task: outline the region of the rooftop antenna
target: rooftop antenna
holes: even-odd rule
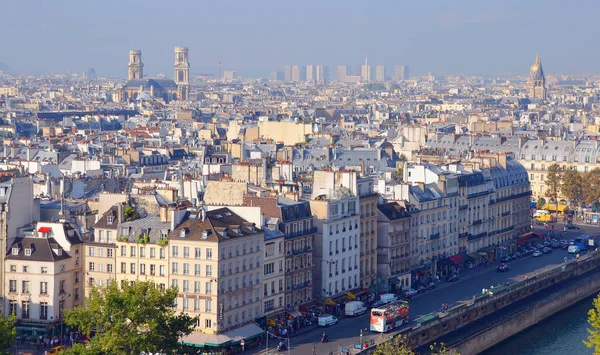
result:
[[[221,59],[219,59],[218,64],[218,74],[219,76],[218,77],[220,81],[223,77],[222,74],[223,74],[222,69],[222,63]]]

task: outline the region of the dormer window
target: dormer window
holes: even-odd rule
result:
[[[25,255],[27,256],[31,256],[32,252],[32,249],[30,248],[26,248],[25,251]]]
[[[184,238],[186,234],[186,232],[185,228],[182,228],[179,233],[179,237],[182,238]]]
[[[111,225],[113,224],[114,220],[114,216],[110,215],[111,216],[107,216],[107,223]]]
[[[202,238],[205,239],[208,237],[208,232],[207,230],[203,230],[202,233]]]
[[[18,247],[14,247],[13,249],[12,247],[12,255],[18,255],[19,253],[19,249]]]

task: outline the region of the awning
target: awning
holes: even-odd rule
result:
[[[189,346],[200,347],[204,346],[219,347],[229,344],[232,341],[229,337],[223,334],[208,334],[202,333],[194,332],[181,338],[180,342],[184,344]]]
[[[564,212],[568,210],[569,209],[567,205],[563,205],[559,204],[557,210],[556,204],[547,204],[542,207],[543,210],[552,211]]]
[[[450,256],[448,259],[450,259],[454,264],[459,265],[463,263],[464,262],[461,256],[457,254],[457,255]]]
[[[351,300],[355,300],[356,298],[356,297],[352,292],[348,291],[347,293],[347,297]]]
[[[43,233],[47,233],[51,231],[52,229],[49,227],[40,227],[38,230],[38,232]]]
[[[325,299],[325,304],[328,305],[334,306],[338,304],[337,303],[331,299],[330,298],[326,298],[328,299]]]
[[[464,251],[460,252],[459,254],[464,261],[474,261],[475,259],[471,257]]]
[[[286,311],[286,313],[294,318],[296,318],[302,316],[302,313],[298,311],[294,310],[290,311]]]
[[[448,266],[454,264],[454,262],[448,258],[444,258],[437,261],[438,266]]]
[[[530,208],[536,208],[537,202],[530,202]]]
[[[251,323],[236,329],[229,332],[224,333],[224,335],[230,338],[233,343],[238,343],[242,340],[248,340],[254,338],[263,334],[264,330],[254,323]]]

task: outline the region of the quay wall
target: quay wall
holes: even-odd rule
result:
[[[553,294],[542,298],[539,303],[521,311],[507,319],[505,319],[472,335],[456,344],[452,345],[452,348],[462,355],[467,355],[478,354],[518,333],[542,321],[546,318],[563,310],[568,307],[573,305],[581,300],[600,292],[600,278],[597,272],[594,275],[580,280],[568,288],[557,294]],[[587,339],[587,332],[582,335],[582,340]]]
[[[553,314],[600,290],[600,251],[593,251],[578,260],[573,260],[552,268],[544,270],[526,280],[507,286],[495,287],[492,294],[475,296],[470,300],[466,300],[453,305],[446,313],[434,312],[413,320],[401,330],[400,334],[406,336],[410,347],[426,354],[430,344],[443,342],[451,348],[456,348],[461,355],[474,355],[486,349]],[[359,350],[353,354],[370,354],[374,352],[376,345],[393,338],[395,333],[375,338],[367,349]],[[543,296],[552,293],[552,297],[544,301]],[[586,277],[587,274],[595,274],[595,277]],[[559,293],[553,292],[560,289]]]

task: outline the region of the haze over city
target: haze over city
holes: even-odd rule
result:
[[[2,4],[0,32],[4,34],[0,48],[0,63],[11,72],[39,74],[81,72],[90,67],[95,68],[99,75],[126,77],[124,65],[129,48],[143,49],[147,74],[170,73],[172,64],[172,47],[189,46],[193,72],[217,72],[217,60],[222,58],[224,69],[236,70],[246,76],[266,76],[273,70],[296,64],[361,64],[367,54],[371,63],[391,65],[400,63],[410,65],[413,74],[466,74],[487,75],[524,72],[537,51],[541,54],[548,71],[554,73],[594,73],[600,70],[598,47],[591,45],[598,28],[596,17],[600,10],[600,2],[588,0],[574,1],[566,8],[563,1],[526,1],[509,0],[498,3],[475,1],[433,1],[429,2],[389,1],[368,2],[355,0],[328,2],[310,0],[297,3],[274,1],[181,1],[175,3],[151,0],[142,3],[113,1],[93,2],[69,0],[53,1],[34,0],[30,1],[8,1]]]

